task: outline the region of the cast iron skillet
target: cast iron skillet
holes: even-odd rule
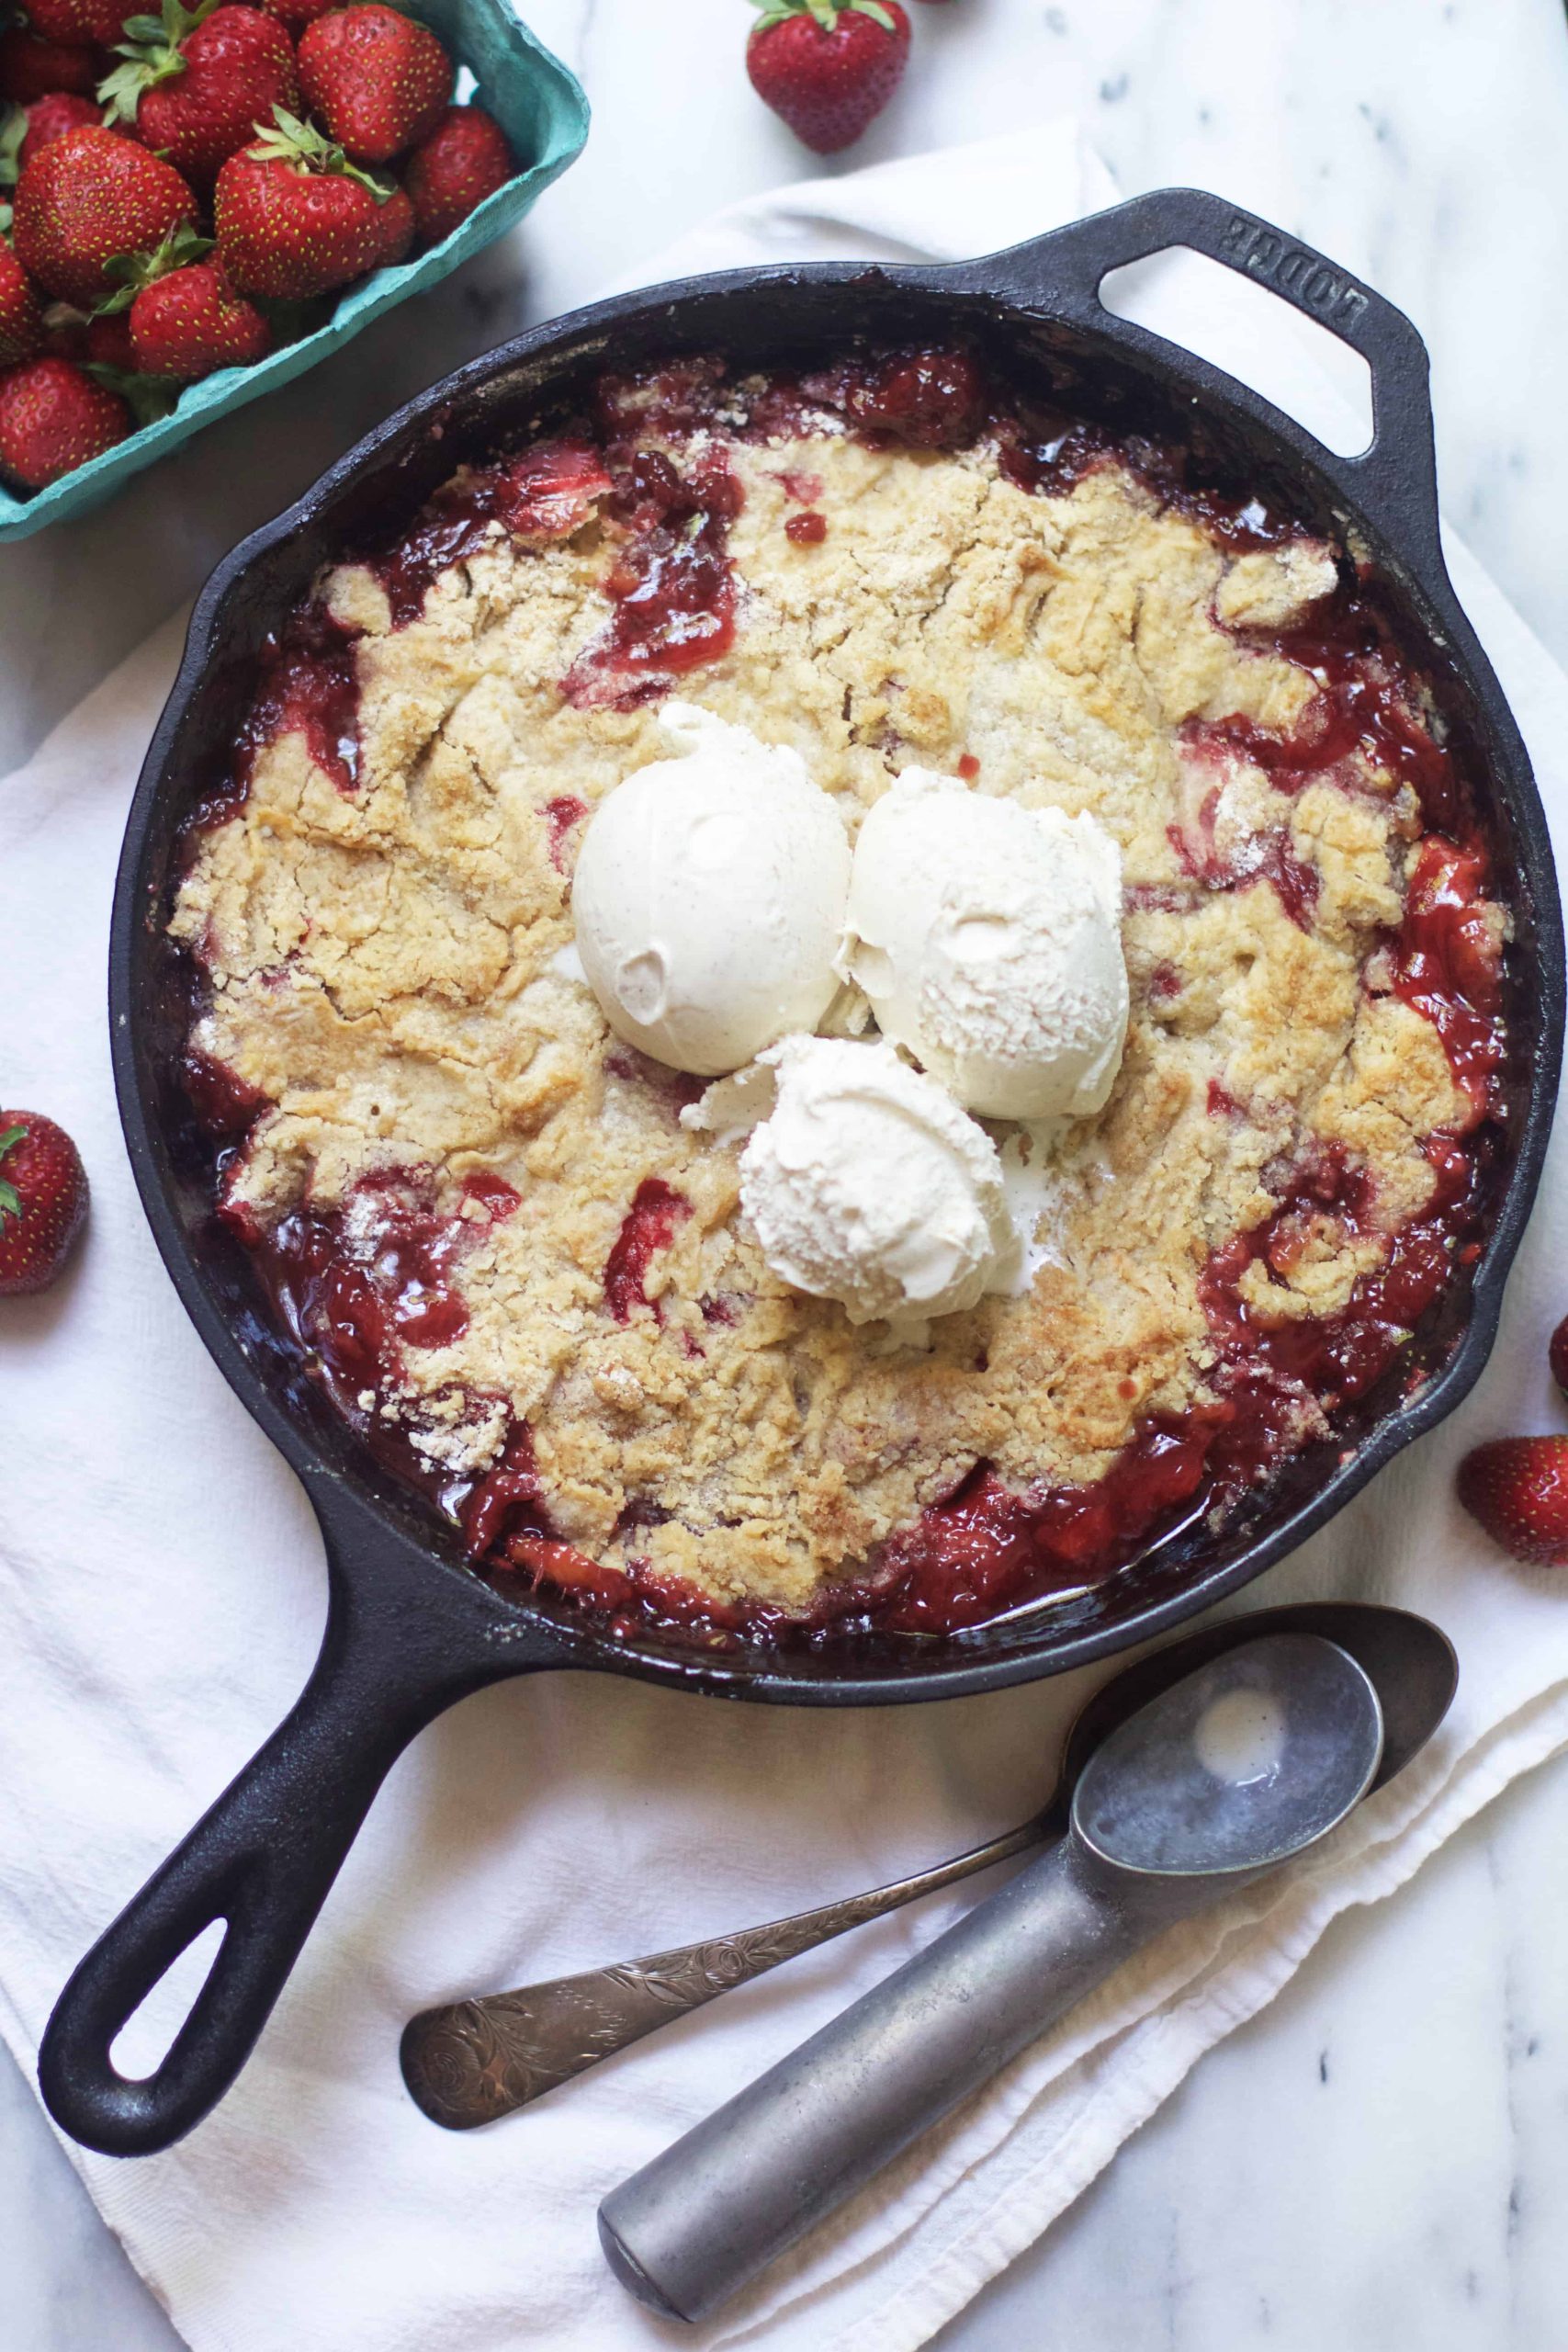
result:
[[[248,2055],[384,1775],[412,1735],[456,1701],[498,1679],[547,1668],[611,1670],[683,1690],[797,1704],[857,1705],[967,1694],[1077,1667],[1164,1630],[1237,1589],[1320,1526],[1403,1446],[1453,1408],[1477,1377],[1494,1335],[1504,1281],[1537,1184],[1555,1091],[1563,1017],[1562,945],[1552,858],[1523,745],[1489,666],[1455,601],[1439,550],[1426,352],[1406,319],[1341,269],[1212,195],[1156,193],[996,257],[949,267],[786,266],[734,273],[615,300],[508,343],[413,401],[220,567],[197,605],[180,675],[149,753],[130,819],[113,917],[111,993],[114,1062],[127,1142],[155,1238],[186,1306],[219,1366],[305,1484],[322,1524],[330,1604],[320,1659],[294,1712],[89,1953],[62,1994],[42,2042],[39,2078],[51,2114],[82,2143],[119,2155],[156,2152],[191,2129],[230,2086]],[[937,1640],[886,1638],[837,1653],[701,1655],[651,1631],[614,1640],[547,1594],[511,1603],[473,1576],[434,1510],[378,1468],[307,1378],[265,1317],[243,1253],[211,1219],[211,1159],[194,1139],[175,1072],[186,1011],[162,940],[176,831],[195,802],[225,775],[262,640],[330,557],[404,523],[461,458],[565,407],[597,369],[713,348],[745,365],[823,355],[859,335],[881,344],[968,337],[1001,377],[1121,428],[1187,438],[1205,471],[1252,486],[1364,552],[1384,578],[1476,786],[1518,931],[1511,959],[1507,1142],[1489,1207],[1485,1249],[1416,1342],[1426,1384],[1409,1393],[1408,1360],[1317,1454],[1296,1461],[1216,1536],[1197,1518],[1094,1595]],[[1175,243],[1193,247],[1258,280],[1363,353],[1372,370],[1376,438],[1359,459],[1334,457],[1293,423],[1209,365],[1102,310],[1096,291],[1107,271]],[[160,2067],[145,2080],[124,2080],[108,2056],[118,2030],[179,1953],[215,1919],[228,1924],[210,1977]]]

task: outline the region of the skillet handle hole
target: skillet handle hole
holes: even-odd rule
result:
[[[1098,287],[1100,305],[1114,315],[1179,343],[1245,383],[1293,418],[1337,455],[1357,458],[1369,451],[1373,436],[1371,372],[1366,357],[1311,315],[1286,304],[1261,281],[1245,277],[1192,247],[1175,243],[1160,251],[1108,271]]]
[[[162,2067],[177,2035],[197,2002],[217,1964],[230,1928],[228,1920],[220,1917],[211,1921],[168,1966],[118,2032],[108,2052],[110,2067],[124,2081],[134,2084],[147,2083]]]

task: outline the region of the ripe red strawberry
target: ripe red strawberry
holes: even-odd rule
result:
[[[259,4],[269,13],[289,27],[298,39],[300,30],[333,7],[342,5],[342,0],[259,0]]]
[[[129,0],[28,0],[27,14],[34,31],[44,40],[64,45],[81,47],[109,46],[119,39],[124,17],[130,12]]]
[[[40,489],[125,439],[131,429],[131,415],[125,401],[71,360],[46,355],[0,376],[0,474],[26,489]]]
[[[36,290],[8,245],[0,238],[0,368],[8,368],[38,356],[45,347],[46,330],[42,311]]]
[[[220,260],[193,263],[154,281],[138,293],[129,314],[135,366],[140,372],[191,381],[225,367],[248,365],[263,357],[271,345],[271,329],[262,313],[232,288]]]
[[[72,130],[100,125],[103,119],[96,101],[73,93],[54,93],[38,101],[27,109],[26,129],[17,154],[18,165],[23,169],[42,148]]]
[[[1550,1367],[1559,1388],[1568,1395],[1568,1317],[1557,1326],[1551,1340],[1549,1351]]]
[[[296,107],[299,94],[292,42],[283,25],[256,7],[236,5],[192,14],[177,0],[164,0],[163,17],[131,17],[117,53],[125,60],[99,86],[111,125],[123,120],[142,143],[164,156],[197,188],[209,188],[224,161],[254,137],[257,124],[270,121],[274,106]]]
[[[311,24],[299,40],[299,75],[306,101],[351,159],[363,164],[385,163],[431,135],[452,97],[454,70],[446,51],[430,30],[377,0],[336,9]]]
[[[191,190],[179,174],[140,144],[106,129],[83,128],[51,141],[25,167],[16,191],[13,232],[18,259],[47,291],[81,308],[91,308],[113,287],[106,265],[118,254],[155,248],[180,221],[195,221],[197,208]]]
[[[502,130],[488,114],[475,105],[449,107],[433,131],[412,152],[404,170],[404,183],[414,210],[419,244],[424,248],[442,241],[484,200],[512,178],[517,169]]]
[[[277,108],[276,129],[227,161],[219,175],[213,209],[220,251],[231,281],[243,293],[285,299],[301,299],[334,288],[403,256],[412,240],[412,207],[401,188],[369,177],[312,128]]]
[[[57,1279],[87,1214],[88,1182],[74,1143],[56,1123],[37,1114],[0,1110],[0,1297],[37,1293],[50,1286]]]
[[[0,96],[26,106],[53,93],[68,91],[83,95],[93,94],[101,69],[96,55],[90,50],[42,40],[26,28],[17,27],[0,34]]]
[[[747,67],[754,89],[809,148],[823,154],[838,152],[855,141],[890,100],[904,74],[912,40],[908,17],[899,0],[752,0],[763,12],[749,39]]]
[[[1568,1566],[1568,1436],[1506,1438],[1481,1445],[1467,1455],[1458,1470],[1457,1489],[1461,1502],[1499,1544],[1520,1561],[1547,1566]]]

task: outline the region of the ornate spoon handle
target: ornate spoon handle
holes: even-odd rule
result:
[[[909,1878],[777,1922],[625,1963],[422,2012],[411,2019],[400,2041],[400,2063],[407,2088],[424,2113],[446,2129],[465,2130],[497,2120],[670,2021],[820,1943],[1043,1842],[1061,1828],[1054,1810],[975,1849]]]

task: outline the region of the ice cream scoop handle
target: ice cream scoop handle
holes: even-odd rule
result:
[[[1133,1951],[1156,1925],[1206,1898],[1165,1894],[1156,1918],[1146,1892],[1101,1866],[1071,1837],[1036,1861],[847,2011],[609,2195],[599,2211],[601,2239],[614,2271],[635,2296],[661,2314],[696,2321],[711,2313],[1022,2050]]]

